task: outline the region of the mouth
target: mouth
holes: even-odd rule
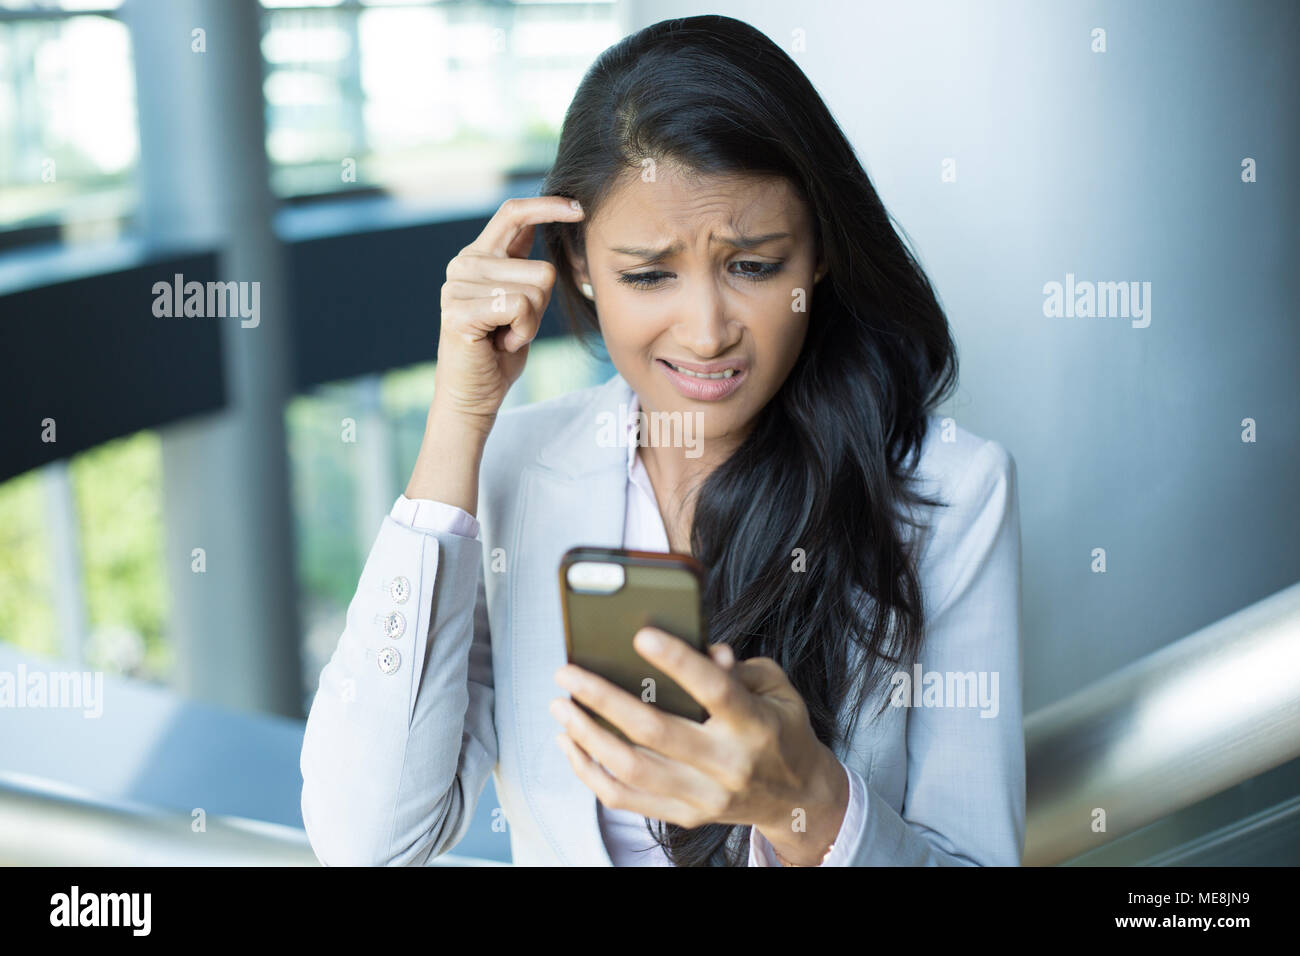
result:
[[[743,363],[711,363],[706,365],[675,363],[661,358],[655,360],[670,381],[685,398],[701,401],[717,401],[730,395],[740,386],[747,374],[747,369]]]
[[[684,375],[704,379],[725,379],[744,372],[744,364],[736,363],[729,364],[723,363],[713,363],[706,365],[679,363],[674,363],[662,358],[658,360],[671,369]]]

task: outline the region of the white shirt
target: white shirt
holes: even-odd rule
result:
[[[650,480],[637,450],[636,430],[640,401],[634,395],[625,428],[628,449],[627,502],[623,548],[667,553],[670,549],[666,532]],[[644,816],[629,811],[610,809],[597,801],[597,814],[603,841],[615,866],[670,866],[672,862],[648,833]],[[458,507],[425,499],[408,499],[402,494],[390,513],[394,519],[415,528],[478,538],[479,527],[476,519]],[[850,799],[841,828],[824,866],[846,866],[854,857],[857,840],[861,832],[865,807],[865,784],[859,775],[841,762],[849,781]],[[756,828],[751,828],[749,866],[779,866],[770,844]]]

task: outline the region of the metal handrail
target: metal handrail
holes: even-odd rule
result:
[[[0,774],[0,865],[57,866],[312,866],[319,865],[303,831],[292,827],[235,817],[207,815],[197,830],[195,817],[188,813],[161,810],[132,803],[102,799],[75,788],[20,774]],[[501,865],[494,862],[444,854],[433,861],[436,866]]]
[[[1069,860],[1190,805],[1300,756],[1300,587],[1298,583],[1147,656],[1063,700],[1035,712],[1026,719],[1027,819],[1024,865],[1052,865]]]
[[[1027,813],[1024,865],[1051,865],[1067,861],[1300,756],[1300,583],[1296,584],[1135,662],[1026,719]],[[305,834],[296,828],[227,816],[208,816],[200,830],[190,814],[105,799],[39,778],[0,772],[0,865],[182,865],[249,866],[317,865]],[[445,854],[434,861],[436,865],[505,865]]]

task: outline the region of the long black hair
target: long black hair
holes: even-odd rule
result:
[[[851,739],[863,706],[896,670],[913,666],[925,628],[915,552],[901,531],[911,504],[942,505],[906,487],[926,433],[927,416],[957,383],[957,356],[948,324],[925,273],[899,237],[855,152],[807,77],[783,50],[758,30],[734,18],[710,15],[663,21],[629,36],[602,53],[584,77],[567,112],[555,161],[542,193],[579,199],[589,220],[617,180],[649,158],[705,174],[769,173],[787,178],[810,208],[827,272],[810,297],[808,333],[794,368],[739,447],[698,488],[690,540],[692,552],[706,567],[710,639],[730,644],[738,660],[767,655],[779,663],[807,705],[811,724],[822,744]],[[648,821],[652,834],[676,865],[745,865],[749,827],[713,823],[693,829]],[[555,223],[541,228],[545,250],[557,269],[557,293],[581,339],[600,334],[594,306],[576,289],[572,261],[585,252],[583,223]]]

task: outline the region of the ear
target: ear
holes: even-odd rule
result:
[[[814,285],[820,282],[823,277],[827,274],[828,269],[823,258],[819,256],[814,275]]]

